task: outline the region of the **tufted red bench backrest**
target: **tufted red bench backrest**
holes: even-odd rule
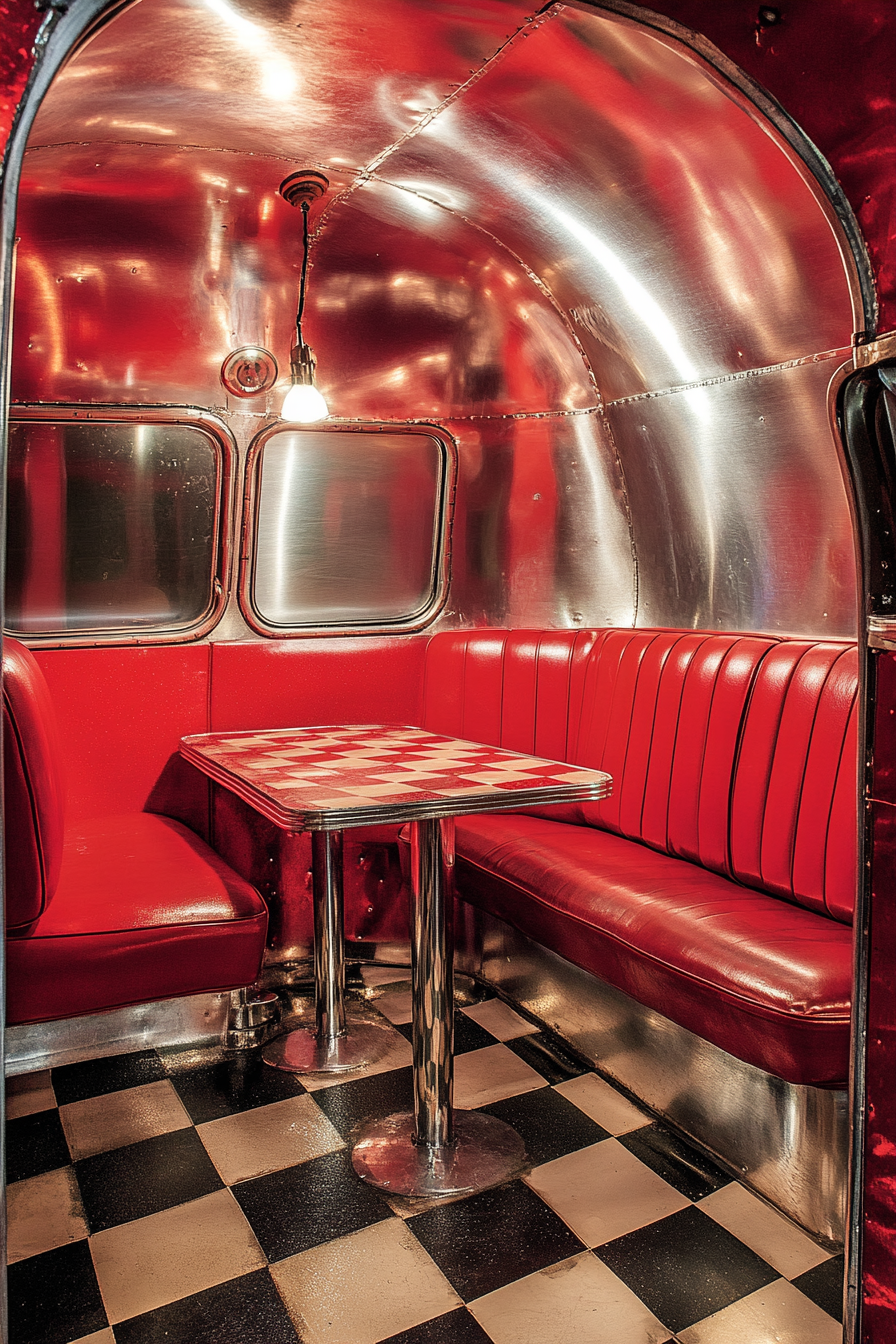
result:
[[[543,815],[607,829],[849,923],[856,883],[856,782],[857,660],[855,646],[744,635],[645,630],[562,631],[488,631],[436,634],[427,646],[423,725],[439,731],[607,769],[614,777],[614,794],[607,800],[544,810]]]

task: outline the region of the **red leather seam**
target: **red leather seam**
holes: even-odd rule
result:
[[[683,634],[668,646],[662,656],[661,664],[658,672],[656,698],[651,725],[650,740],[647,755],[640,809],[638,819],[639,832],[643,836],[644,817],[643,816],[650,776],[650,770],[657,720],[657,715],[656,711],[662,685],[665,668],[672,651],[684,636]],[[668,843],[668,808],[667,806],[666,823],[666,840]]]
[[[692,664],[697,655],[711,636],[705,635],[694,649],[681,677],[677,703],[675,730],[672,748],[670,768],[670,786],[667,797],[664,845],[665,852],[669,855],[669,817],[671,806],[671,782],[677,745],[677,739],[681,721],[681,711],[685,680]]]
[[[80,930],[65,933],[41,934],[39,927],[39,920],[35,930],[25,942],[43,942],[62,941],[88,937],[92,940],[118,937],[143,933],[157,933],[187,931],[212,932],[217,929],[236,929],[243,925],[256,923],[263,915],[269,916],[269,911],[265,902],[265,912],[259,911],[241,917],[198,924],[186,921],[179,923],[147,925],[113,930],[90,931]]]
[[[780,646],[782,640],[776,640],[757,661],[752,673],[749,687],[745,697],[738,729],[732,765],[727,808],[726,869],[729,879],[743,885],[734,874],[731,839],[732,835],[732,819],[735,785],[737,779],[743,742],[744,730],[761,667],[772,651]],[[766,780],[766,794],[767,790],[769,775]],[[780,714],[777,722],[780,727]],[[782,713],[784,696],[782,699]]]
[[[824,889],[822,894],[825,908],[832,918],[837,918],[829,909],[827,893],[827,855],[835,797],[837,790],[837,785],[843,765],[844,754],[849,736],[849,727],[858,696],[858,686],[851,700],[850,710],[845,719],[843,736],[839,753],[837,767],[834,773],[824,839],[824,860],[823,873]],[[845,650],[831,667],[836,667],[842,657],[846,656],[853,650]]]
[[[774,739],[768,759],[768,769],[765,780],[761,815],[762,819],[758,841],[758,852],[760,872],[761,877],[761,872],[764,832],[768,800],[768,792],[786,699],[797,668],[802,660],[812,649],[807,649],[798,662],[791,667],[783,692],[780,696]],[[730,814],[729,816],[729,847],[731,833]],[[740,752],[738,752],[738,767],[740,760]],[[732,806],[734,791],[732,788]]]
[[[808,760],[814,734],[815,726],[823,695],[834,668],[840,660],[839,656],[830,666],[816,697],[811,726],[808,735],[805,755],[795,807],[793,832],[790,843],[789,882],[791,895],[796,900],[794,893],[794,871],[797,835],[799,826],[802,798],[808,764]],[[825,852],[827,841],[827,829],[826,827],[825,842]],[[833,789],[832,787],[831,799],[833,804]],[[824,902],[824,892],[821,898]],[[834,785],[837,783],[834,776]]]
[[[743,1008],[753,1016],[768,1020],[793,1020],[828,1026],[840,1026],[850,1022],[852,1014],[848,1011],[838,1016],[801,1016],[763,1007],[751,999],[743,998],[731,991],[684,970],[676,964],[665,961],[647,951],[636,949],[605,929],[599,928],[601,935],[627,951],[637,951],[638,956],[718,995]],[[500,881],[515,889],[544,908],[557,912],[557,907],[545,901],[535,893],[521,886],[511,878],[501,875]],[[585,929],[597,929],[573,913],[563,910],[562,916]],[[494,876],[479,863],[464,856],[458,856],[458,860],[487,875]],[[779,898],[768,896],[769,901]],[[676,861],[686,863],[686,859]]]
[[[22,774],[28,794],[29,805],[41,872],[41,895],[40,910],[42,914],[48,905],[47,895],[48,888],[44,840],[41,833],[40,818],[31,780],[31,773],[28,767],[28,757],[25,751],[20,732],[8,696],[4,694],[4,711],[14,735],[20,762],[22,766]]]

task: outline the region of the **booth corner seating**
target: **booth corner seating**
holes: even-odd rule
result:
[[[611,629],[586,631],[474,630],[434,635],[427,647],[423,715],[426,728],[605,770],[614,777],[613,795],[604,801],[458,819],[456,835],[458,894],[553,951],[730,1054],[788,1082],[840,1090],[848,1077],[852,957],[852,918],[856,884],[857,652],[846,642],[668,630]]]
[[[10,1025],[59,1020],[147,1002],[246,986],[255,980],[261,967],[267,928],[267,909],[257,891],[228,867],[200,838],[173,819],[145,812],[98,818],[67,828],[57,726],[48,688],[35,659],[20,642],[4,639],[4,755],[7,929],[7,1020]]]

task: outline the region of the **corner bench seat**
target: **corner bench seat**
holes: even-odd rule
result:
[[[234,872],[204,841],[176,820],[149,813],[113,815],[66,826],[57,727],[46,683],[32,655],[17,640],[4,639],[4,768],[7,847],[7,1020],[10,1025],[59,1020],[142,1003],[251,985],[260,971],[267,929],[267,909],[257,891]]]
[[[609,630],[583,632],[473,631],[433,636],[426,651],[425,727],[608,770],[615,789],[610,800],[457,820],[458,894],[732,1055],[790,1082],[839,1089],[847,1080],[852,959],[851,921],[856,880],[856,649],[850,644],[698,632]]]

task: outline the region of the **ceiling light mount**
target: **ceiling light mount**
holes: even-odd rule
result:
[[[290,353],[290,386],[283,403],[281,414],[284,420],[302,423],[313,423],[327,417],[329,413],[326,400],[315,385],[316,361],[313,352],[303,339],[302,322],[306,299],[309,252],[309,211],[311,204],[321,199],[329,186],[329,181],[325,175],[314,169],[304,169],[290,175],[280,184],[279,192],[284,199],[302,212],[303,246],[295,340]]]
[[[303,169],[287,176],[280,184],[279,193],[289,204],[297,208],[304,206],[308,208],[315,202],[323,197],[329,187],[329,179],[320,171],[309,169]]]

